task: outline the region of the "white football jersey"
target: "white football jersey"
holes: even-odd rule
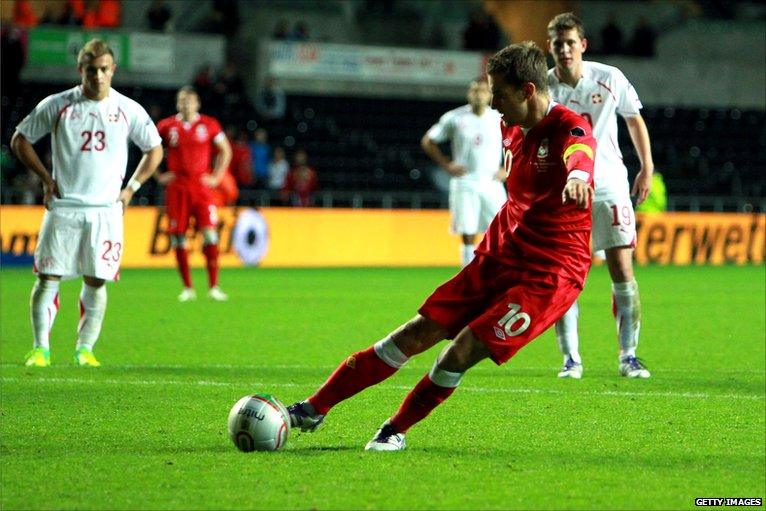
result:
[[[591,123],[593,134],[597,141],[597,148],[594,171],[594,178],[596,199],[600,200],[618,194],[625,194],[628,190],[627,172],[618,143],[618,130],[616,114],[626,117],[638,115],[642,105],[634,88],[621,71],[614,67],[594,62],[582,61],[582,77],[574,88],[559,81],[554,68],[548,71],[548,80],[552,99],[557,102],[582,115]]]
[[[428,138],[437,143],[451,141],[452,158],[454,162],[465,167],[467,171],[464,175],[454,179],[458,181],[459,185],[474,186],[495,178],[502,161],[502,137],[500,127],[501,116],[498,112],[488,107],[480,117],[474,114],[469,104],[444,113],[439,122],[431,127],[427,133]]]
[[[108,206],[116,203],[125,176],[128,156],[128,140],[132,142],[145,152],[161,144],[161,139],[153,122],[145,110],[136,102],[111,88],[106,98],[100,101],[91,100],[83,95],[81,85],[66,91],[49,96],[40,102],[35,108],[17,127],[17,131],[33,144],[47,134],[51,133],[52,165],[52,175],[57,183],[62,198],[53,198],[48,207],[69,207]]]

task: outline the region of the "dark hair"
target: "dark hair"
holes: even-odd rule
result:
[[[107,54],[111,55],[114,60],[114,53],[108,44],[102,40],[94,38],[87,42],[80,50],[77,57],[78,66]]]
[[[558,33],[576,29],[580,38],[585,39],[585,29],[582,21],[578,16],[571,12],[566,12],[557,15],[550,21],[547,27],[548,34],[551,38],[555,37]]]
[[[548,88],[547,77],[547,64],[545,54],[532,40],[519,43],[510,45],[499,51],[488,60],[487,69],[487,74],[497,74],[503,77],[504,81],[510,85],[519,88],[528,82],[532,82],[540,93],[547,93]]]

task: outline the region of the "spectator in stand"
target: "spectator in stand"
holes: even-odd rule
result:
[[[33,9],[30,0],[16,0],[13,7],[13,23],[18,26],[27,28],[36,26],[38,23],[38,18]]]
[[[272,39],[277,40],[286,40],[290,38],[288,23],[286,20],[283,19],[278,21],[276,25],[272,34]]]
[[[271,155],[271,148],[268,142],[268,133],[264,128],[259,128],[254,132],[252,141],[249,145],[252,159],[252,170],[255,179],[258,184],[265,183],[268,178],[268,166]]]
[[[240,20],[238,8],[238,0],[213,0],[213,16],[211,29],[228,37],[234,36],[238,29]]]
[[[614,13],[610,13],[607,24],[603,27],[601,31],[602,53],[606,55],[615,55],[623,53],[623,34],[617,22]]]
[[[217,76],[213,88],[214,94],[219,97],[215,104],[222,104],[227,113],[233,113],[247,107],[247,102],[244,81],[241,77],[235,63],[229,60]]]
[[[64,6],[61,14],[58,20],[58,25],[77,26],[82,25],[85,9],[85,0],[68,0]]]
[[[310,38],[308,25],[303,21],[298,21],[295,25],[291,34],[289,38],[294,41],[308,41]]]
[[[19,79],[20,73],[24,66],[26,58],[26,51],[27,43],[25,31],[13,25],[2,25],[2,34],[0,40],[0,59],[2,62],[2,73],[0,73],[0,91],[3,97],[14,97],[19,95],[20,89],[20,83]],[[3,112],[5,115],[5,106]]]
[[[247,133],[231,125],[226,127],[226,137],[230,140],[232,149],[232,157],[229,166],[229,172],[234,178],[239,187],[246,187],[253,184],[253,174],[252,153],[250,147],[247,142]]]
[[[214,77],[211,65],[206,63],[199,68],[192,81],[193,88],[199,93],[200,101],[204,104],[213,104],[213,91]]]
[[[89,0],[86,4],[86,8],[84,13],[82,25],[86,28],[116,28],[120,26],[121,5],[119,0]]]
[[[649,24],[645,17],[641,17],[635,30],[630,45],[631,54],[641,57],[654,57],[655,51],[656,32]]]
[[[164,0],[154,0],[146,13],[146,17],[149,29],[155,31],[166,31],[169,22],[172,16],[172,11],[165,5]]]
[[[273,152],[273,156],[268,165],[268,188],[272,191],[282,190],[285,186],[286,180],[289,170],[289,164],[286,158],[284,149],[281,147],[276,147]]]
[[[255,105],[257,112],[264,122],[268,125],[272,123],[280,123],[284,119],[286,108],[285,92],[278,85],[275,76],[267,76],[263,85],[256,94]]]
[[[307,154],[304,149],[299,149],[294,156],[294,165],[288,173],[283,191],[283,196],[286,203],[294,206],[303,207],[308,207],[314,205],[314,194],[318,187],[318,180],[316,171],[308,164],[308,159]]]
[[[500,30],[490,15],[480,9],[474,11],[466,28],[463,34],[464,49],[473,51],[492,52],[496,51],[499,47],[501,35]]]

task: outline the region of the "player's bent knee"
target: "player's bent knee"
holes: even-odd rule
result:
[[[214,229],[203,229],[203,245],[217,245],[219,240],[218,236],[218,232]]]
[[[105,280],[94,277],[88,276],[83,276],[83,281],[89,286],[97,288],[102,286],[105,284]]]
[[[42,274],[38,274],[38,276],[39,280],[48,281],[60,281],[62,277],[57,275]]]
[[[452,372],[464,372],[483,359],[488,358],[491,354],[486,346],[476,338],[470,328],[466,328],[441,352],[438,362],[438,366],[442,369]]]
[[[186,245],[186,239],[184,235],[172,234],[170,236],[170,243],[172,248],[183,247],[187,246]]]

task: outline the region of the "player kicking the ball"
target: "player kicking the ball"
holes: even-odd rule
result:
[[[12,149],[25,166],[39,176],[44,186],[45,211],[34,258],[38,279],[33,288],[30,300],[34,345],[26,360],[26,366],[50,366],[49,335],[59,307],[58,292],[61,279],[83,275],[83,284],[79,299],[80,313],[75,359],[79,366],[100,366],[92,352],[98,338],[107,304],[105,281],[117,279],[123,248],[123,214],[134,193],[153,173],[162,159],[161,139],[150,117],[140,105],[110,87],[116,67],[112,49],[101,40],[93,39],[80,50],[76,64],[82,80],[81,85],[46,98],[19,124],[11,142]],[[137,145],[144,154],[125,189],[120,190],[126,170],[128,140]],[[52,175],[43,165],[32,144],[50,132],[53,157]]]
[[[398,411],[384,423],[367,445],[366,450],[389,451],[405,449],[405,433],[453,393],[468,369],[486,357],[501,365],[550,326],[573,304],[581,291],[590,263],[592,176],[596,144],[584,119],[570,110],[551,101],[548,93],[545,54],[532,42],[511,45],[492,56],[487,67],[492,95],[491,106],[502,115],[502,136],[509,197],[488,228],[476,251],[476,257],[453,278],[435,290],[422,306],[415,317],[372,346],[349,356],[311,397],[289,407],[292,426],[308,432],[317,429],[332,406],[393,375],[411,357],[431,348],[445,338],[452,340],[441,353],[430,371],[405,398]]]
[[[591,123],[594,137],[598,140],[595,168],[595,195],[593,205],[593,251],[604,251],[612,283],[612,298],[620,350],[618,366],[620,375],[631,378],[650,378],[650,373],[636,356],[641,319],[641,308],[637,284],[634,277],[632,259],[636,238],[635,216],[628,187],[627,173],[617,141],[617,113],[624,117],[634,146],[641,162],[641,168],[635,179],[632,191],[638,205],[645,200],[650,190],[654,168],[648,132],[640,112],[642,105],[634,88],[619,69],[598,63],[583,61],[582,56],[587,47],[582,21],[572,13],[563,13],[552,19],[548,26],[549,50],[557,66],[548,72],[548,82],[552,98],[582,115]],[[576,301],[556,325],[557,340],[564,358],[564,366],[557,376],[580,379],[583,370],[577,329],[579,309]]]

